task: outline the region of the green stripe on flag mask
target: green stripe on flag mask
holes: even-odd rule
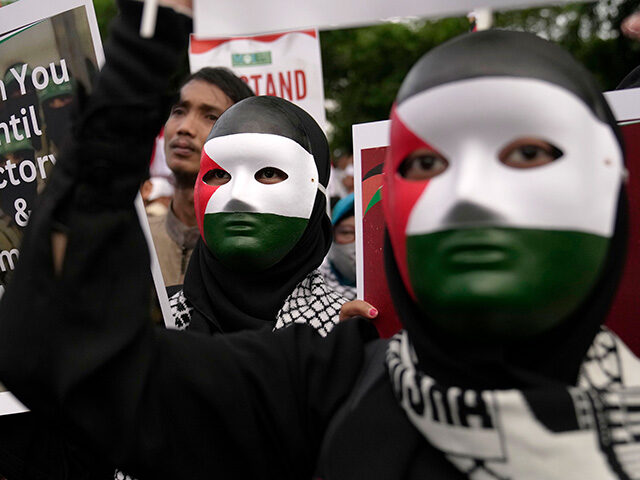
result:
[[[210,251],[227,267],[247,271],[262,271],[278,263],[296,244],[307,227],[313,208],[317,190],[321,187],[313,156],[293,140],[280,135],[257,133],[239,133],[210,139],[205,144],[195,193],[196,215],[201,234]]]
[[[412,144],[409,150],[398,155],[386,179],[391,209],[396,212],[388,226],[402,278],[417,304],[440,329],[465,337],[498,340],[531,336],[555,327],[586,298],[598,277],[613,232],[618,196],[624,170],[621,150],[610,126],[600,121],[576,95],[554,84],[529,78],[487,77],[452,82],[426,90],[404,100],[393,112],[391,150],[398,152],[397,145]]]

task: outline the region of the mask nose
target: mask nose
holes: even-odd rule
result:
[[[251,184],[252,178],[247,178],[247,176],[244,172],[233,177],[230,183],[230,190],[229,199],[223,210],[226,212],[253,212],[257,211],[257,207],[251,197]]]
[[[468,226],[497,224],[505,219],[500,211],[499,198],[499,192],[494,191],[495,187],[491,181],[491,170],[489,162],[478,152],[470,152],[463,159],[453,186],[454,190],[454,199],[443,220],[445,224],[452,226]]]
[[[457,225],[462,226],[487,225],[496,224],[500,223],[504,218],[494,210],[485,207],[477,203],[470,201],[457,201],[447,213],[443,221],[447,225],[453,226]]]
[[[232,198],[225,206],[224,211],[229,212],[254,212],[255,208],[251,205],[241,200],[236,198]]]

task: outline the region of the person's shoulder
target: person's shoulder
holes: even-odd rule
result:
[[[164,215],[148,217],[148,221],[149,227],[156,249],[160,248],[171,239],[167,231],[167,224],[166,220],[167,218],[166,214]]]
[[[166,214],[158,215],[148,216],[148,222],[151,229],[158,229],[165,224],[167,215]]]
[[[283,343],[295,345],[295,350],[304,350],[322,352],[322,356],[329,355],[339,356],[345,354],[352,357],[358,356],[358,351],[362,355],[369,344],[379,339],[377,331],[370,321],[362,317],[354,317],[335,326],[327,336],[318,335],[317,331],[311,324],[293,323],[284,328],[273,332],[274,336],[279,337]]]

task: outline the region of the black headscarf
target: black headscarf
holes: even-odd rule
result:
[[[386,272],[394,304],[404,327],[408,332],[418,356],[420,369],[443,384],[471,388],[521,388],[558,384],[575,384],[583,358],[606,316],[615,295],[624,264],[627,243],[628,221],[626,191],[622,188],[619,198],[614,232],[602,271],[591,292],[578,308],[557,327],[534,338],[497,345],[480,345],[452,337],[438,330],[425,314],[421,312],[404,288],[394,257],[390,241],[386,235],[384,250]],[[566,89],[582,100],[600,120],[610,125],[622,147],[622,139],[613,115],[597,85],[589,73],[561,48],[531,34],[495,30],[464,35],[442,45],[425,55],[411,70],[398,93],[397,104],[414,95],[432,87],[459,80],[482,77],[526,77],[545,81]]]
[[[640,66],[638,66],[627,75],[620,83],[616,88],[616,90],[624,89],[637,88],[640,86]]]
[[[300,240],[282,260],[268,269],[258,272],[243,272],[229,269],[217,260],[200,238],[194,250],[185,276],[184,293],[193,308],[190,329],[201,331],[225,333],[274,325],[277,313],[296,285],[321,264],[331,244],[332,233],[330,220],[326,212],[326,200],[324,194],[318,190],[309,222]],[[328,144],[324,133],[312,117],[299,107],[281,98],[261,96],[247,98],[228,109],[217,121],[207,139],[241,133],[264,133],[280,135],[295,141],[313,156],[318,171],[320,183],[326,187],[329,179],[330,167]]]

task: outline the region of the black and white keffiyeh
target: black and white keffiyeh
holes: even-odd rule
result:
[[[184,294],[184,290],[181,289],[169,298],[169,305],[176,329],[180,330],[184,330],[189,326],[193,309]]]
[[[340,309],[347,299],[332,289],[326,284],[323,276],[316,269],[300,281],[286,299],[276,316],[274,330],[283,328],[293,323],[307,323],[317,330],[320,335],[326,336],[338,322]],[[182,289],[169,298],[171,310],[177,329],[184,330],[189,326],[193,308],[189,303]]]
[[[459,470],[473,480],[540,479],[640,479],[640,362],[614,333],[603,329],[595,338],[581,366],[579,378],[576,386],[535,387],[530,389],[478,390],[443,385],[417,369],[417,358],[406,331],[402,331],[391,340],[387,352],[387,367],[397,399],[415,428]]]
[[[283,328],[293,323],[307,323],[317,330],[324,338],[338,322],[340,310],[347,299],[327,285],[322,274],[315,270],[299,283],[287,298],[277,315],[274,330]]]

